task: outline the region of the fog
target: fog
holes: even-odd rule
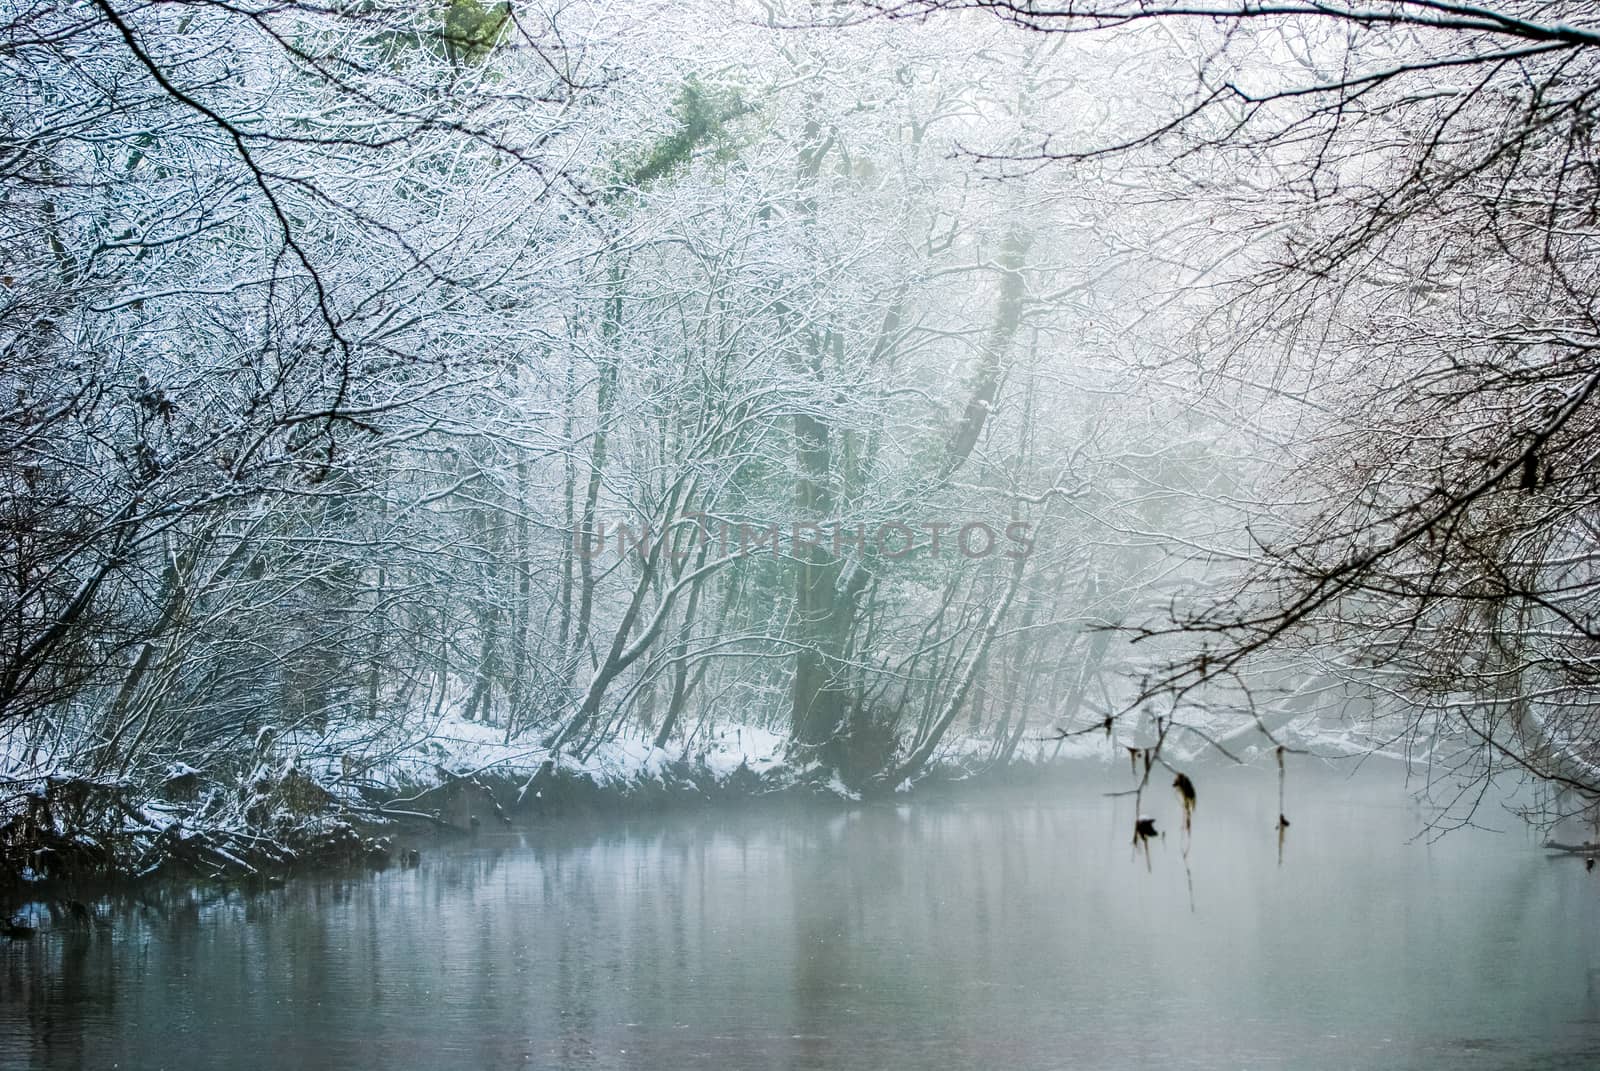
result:
[[[1600,786],[1596,440],[1599,21],[1580,3],[1172,6],[1118,1],[1056,8],[1004,0],[245,4],[0,4],[0,858],[19,940],[126,918],[75,882],[241,879],[427,859],[453,836],[503,838],[504,870],[473,840],[440,865],[351,880],[365,921],[390,892],[472,912],[447,875],[538,870],[517,829],[599,814],[617,825],[670,807],[732,815],[782,796],[869,824],[992,790],[1011,802],[953,836],[978,844],[1048,812],[1014,847],[1032,857],[1053,837],[1108,839],[1069,884],[1080,900],[1183,882],[1173,927],[1244,933],[1236,899],[1197,869],[1214,792],[1266,815],[1210,858],[1254,851],[1235,891],[1264,901],[1307,882],[1316,803],[1294,806],[1297,784],[1342,807],[1331,778],[1374,763],[1375,826],[1415,849],[1503,830],[1489,856],[1563,927],[1580,859],[1592,866]],[[1069,1041],[1099,1066],[1265,1066],[1294,1057],[1306,1020],[1258,1049],[1157,1045],[1159,1011],[1060,1032],[1034,972],[996,982],[1030,990],[1006,1032],[1025,1066]],[[881,1023],[842,1047],[797,1048],[804,1066],[924,1065],[931,1053]],[[1405,1050],[1330,1047],[1326,1063],[1446,1065],[1444,1027]],[[1389,856],[1329,860],[1350,897],[1417,864],[1400,846]],[[662,1061],[782,1061],[774,1048],[701,1034]],[[721,868],[727,833],[702,815],[681,832]],[[987,945],[917,970],[979,977]],[[1033,904],[1066,877],[1031,874],[1015,895]],[[317,913],[292,890],[249,911]],[[771,812],[773,835],[800,836],[812,819]],[[66,967],[28,952],[30,987]],[[1453,1021],[1443,988],[1413,1005]],[[1067,807],[1062,786],[1111,804]],[[1554,967],[1527,994],[1572,982]],[[1513,1015],[1486,1037],[1525,1038]],[[1128,999],[1157,999],[1125,969]],[[819,866],[871,867],[851,852]],[[1458,926],[1488,925],[1483,901]]]

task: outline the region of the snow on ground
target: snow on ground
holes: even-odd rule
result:
[[[458,777],[481,774],[528,778],[548,760],[565,772],[588,774],[599,786],[617,785],[664,778],[669,767],[684,761],[702,767],[720,782],[742,767],[760,776],[785,767],[783,735],[756,726],[726,725],[696,736],[692,744],[656,749],[647,734],[628,731],[582,755],[567,751],[556,754],[541,744],[536,733],[508,741],[502,728],[448,714],[400,728],[369,729],[351,724],[324,735],[300,733],[286,736],[278,746],[298,755],[302,767],[312,774],[347,775],[391,785],[424,785],[438,782],[441,768]]]
[[[677,740],[666,749],[655,748],[648,733],[632,729],[584,754],[550,752],[534,732],[509,741],[503,727],[465,719],[448,710],[438,715],[415,715],[407,719],[345,722],[329,732],[291,731],[272,741],[273,762],[285,761],[326,786],[364,784],[398,788],[438,784],[441,769],[457,776],[531,777],[548,760],[564,772],[588,774],[601,788],[669,778],[671,769],[685,763],[704,770],[720,783],[743,768],[758,776],[800,779],[815,771],[793,766],[785,757],[785,735],[763,727],[730,723],[702,728],[687,746]],[[1058,739],[1050,726],[1028,731],[1014,753],[1013,762],[1036,765],[1057,761],[1126,761],[1126,747],[1148,746],[1154,739],[1147,727],[1117,724],[1109,738],[1097,729]],[[1344,727],[1318,727],[1312,717],[1288,727],[1285,741],[1332,756],[1370,752],[1374,745],[1364,734]],[[980,770],[990,763],[994,748],[991,736],[952,733],[934,755],[933,764],[951,770]],[[34,769],[18,733],[0,734],[0,777],[35,778],[62,771]],[[1184,712],[1190,722],[1220,736],[1231,725],[1195,712]],[[1271,748],[1263,739],[1250,739],[1233,749],[1242,757],[1264,754]],[[1199,759],[1207,749],[1199,738],[1189,738],[1172,754]],[[175,763],[165,770],[167,779],[203,773],[185,764]],[[841,797],[853,795],[843,784],[831,786]]]
[[[742,768],[758,776],[799,780],[821,771],[792,765],[785,757],[786,735],[764,727],[727,723],[697,731],[688,746],[677,740],[667,748],[655,748],[648,733],[631,729],[585,753],[552,753],[534,733],[509,741],[503,728],[461,718],[448,712],[435,717],[414,719],[408,726],[365,729],[353,723],[325,735],[290,734],[278,743],[279,748],[297,755],[299,765],[310,774],[336,781],[342,776],[394,787],[437,784],[441,769],[458,776],[487,775],[517,779],[531,777],[548,760],[567,773],[586,774],[601,788],[670,779],[672,768],[686,763],[706,771],[714,781],[723,782]],[[1089,759],[1106,762],[1121,751],[1098,732],[1061,739],[1031,731],[1017,747],[1013,761],[1032,764]],[[987,766],[993,754],[993,740],[987,736],[951,734],[934,757],[934,766],[973,770]],[[841,783],[820,785],[846,799],[857,795]]]

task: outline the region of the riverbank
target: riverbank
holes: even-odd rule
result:
[[[729,725],[708,728],[670,749],[656,748],[646,739],[624,733],[583,752],[554,753],[527,740],[512,739],[501,727],[444,715],[403,724],[349,724],[334,732],[262,729],[249,761],[228,760],[206,769],[177,762],[144,779],[114,779],[74,773],[69,766],[43,774],[12,764],[0,810],[0,887],[30,889],[88,881],[134,881],[164,876],[249,880],[335,867],[379,867],[402,864],[418,846],[516,822],[586,815],[626,815],[689,807],[723,806],[763,799],[813,798],[850,804],[862,797],[829,770],[791,761],[782,735],[757,726]],[[1058,783],[1072,764],[1126,762],[1126,748],[1093,732],[1063,740],[1047,735],[1026,739],[1003,767],[995,763],[989,740],[954,736],[920,777],[881,790],[900,799],[960,790],[1003,780],[1009,784]],[[1325,737],[1318,741],[1325,753],[1360,750]]]
[[[335,733],[262,730],[248,762],[224,761],[209,769],[178,762],[144,778],[114,778],[74,772],[69,765],[43,773],[12,764],[0,810],[0,886],[35,890],[77,883],[191,877],[245,880],[333,867],[380,867],[402,863],[417,844],[523,820],[591,814],[621,815],[771,798],[812,797],[850,803],[861,798],[829,771],[789,760],[782,735],[757,727],[732,725],[710,730],[673,749],[655,748],[646,740],[624,734],[580,753],[557,753],[510,738],[502,728],[444,715],[425,724],[346,727]],[[956,739],[920,778],[894,787],[901,796],[1001,776],[1022,782],[1075,759],[1109,760],[1105,742],[1081,739],[1028,741],[1002,770],[991,761],[988,742]]]

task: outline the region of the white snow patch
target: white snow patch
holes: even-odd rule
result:
[[[836,775],[825,784],[828,790],[845,799],[856,801],[860,800],[860,794],[851,790]]]

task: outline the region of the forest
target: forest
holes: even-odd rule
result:
[[[4,0],[0,17],[0,847],[7,880],[78,872],[255,871],[405,813],[469,786],[509,812],[579,786],[620,796],[795,791],[873,800],[949,778],[1013,777],[1074,756],[1133,765],[1138,792],[1205,798],[1207,768],[1262,760],[1281,774],[1311,748],[1421,760],[1444,827],[1469,822],[1490,778],[1531,783],[1521,813],[1560,841],[1589,842],[1600,791],[1600,144],[1600,15],[1578,0],[1312,2],[660,0],[244,0]]]

